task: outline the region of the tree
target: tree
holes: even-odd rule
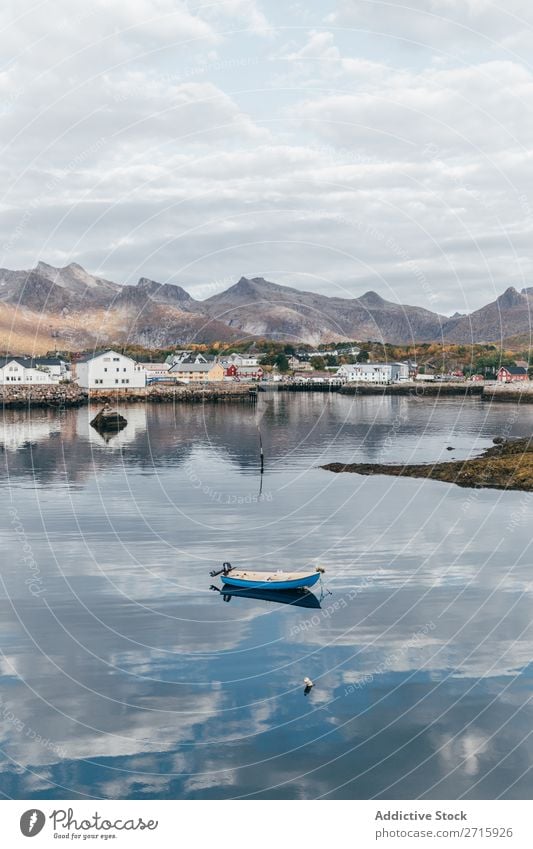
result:
[[[482,373],[486,376],[491,377],[495,376],[501,365],[507,366],[514,365],[514,360],[509,356],[505,355],[503,351],[497,351],[492,354],[488,354],[478,357],[475,361],[475,371],[478,373]]]
[[[325,361],[323,357],[319,356],[314,356],[316,357],[312,357],[310,361],[312,366],[316,370],[324,370],[325,368]]]
[[[274,363],[278,368],[280,372],[289,372],[289,367],[288,358],[284,352],[281,352],[276,355],[274,359]]]

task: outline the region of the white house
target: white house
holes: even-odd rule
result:
[[[288,365],[291,370],[300,371],[314,371],[313,365],[309,361],[301,360],[295,356],[290,356],[288,359]]]
[[[226,366],[234,365],[239,368],[242,367],[246,367],[257,366],[259,362],[258,356],[254,355],[241,354],[239,353],[233,352],[227,355],[222,355],[218,358],[221,363]]]
[[[140,364],[144,369],[147,382],[151,382],[168,378],[169,374],[170,364],[167,362],[147,362]]]
[[[61,380],[69,380],[71,376],[70,367],[70,363],[58,357],[39,357],[34,359],[34,367],[47,371],[55,382],[59,382]]]
[[[362,382],[384,384],[398,383],[409,380],[409,366],[405,363],[360,363],[352,365],[344,365],[339,368],[336,373],[337,377],[348,382]]]
[[[334,356],[334,357],[339,355],[339,349],[335,349],[333,350],[319,350],[313,351],[309,353],[309,358],[312,359],[318,357],[324,358],[328,356]]]
[[[189,350],[180,350],[169,356],[166,360],[170,367],[181,363],[194,364],[212,362],[216,359],[213,355],[206,355],[201,353],[201,352]]]
[[[51,384],[55,382],[49,372],[43,368],[37,367],[34,360],[28,358],[8,356],[0,359],[0,385],[6,385],[17,384],[21,385],[28,384],[34,385],[47,384]]]
[[[80,387],[102,389],[111,388],[115,389],[122,388],[140,388],[146,385],[146,372],[142,365],[125,355],[110,350],[89,355],[76,362],[76,380]]]
[[[169,367],[175,364],[180,362],[184,362],[193,352],[190,350],[178,350],[166,358],[166,361],[169,365]]]

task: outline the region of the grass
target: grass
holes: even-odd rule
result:
[[[418,478],[424,478],[451,483],[464,487],[505,489],[512,490],[533,491],[533,437],[513,440],[491,447],[478,457],[466,460],[414,465],[358,464],[329,463],[320,468],[337,473],[346,472],[367,475],[383,475]]]

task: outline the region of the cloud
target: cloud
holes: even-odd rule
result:
[[[452,153],[474,155],[521,146],[528,149],[533,140],[533,123],[524,107],[533,93],[533,76],[526,68],[513,62],[495,61],[464,68],[438,69],[430,68],[417,73],[366,63],[364,77],[360,68],[346,70],[337,91],[307,98],[290,111],[294,119],[303,123],[308,130],[336,144],[357,147],[371,154],[393,158],[418,157],[426,146],[442,157]]]
[[[433,42],[424,58],[361,42],[350,28],[374,19],[400,37],[412,21],[415,33],[445,16],[445,39],[479,17],[486,33],[500,34],[500,46],[521,33],[519,4],[504,12],[479,4],[438,3],[401,10],[398,3],[383,4],[339,3],[332,26],[325,28],[314,8],[270,7],[240,0],[205,7],[151,0],[86,8],[59,0],[51,17],[49,4],[17,20],[3,8],[3,45],[8,60],[0,77],[5,145],[0,162],[0,264],[10,267],[29,267],[39,259],[60,262],[75,260],[122,282],[145,275],[180,282],[193,291],[256,274],[319,290],[335,284],[352,296],[372,288],[393,299],[417,303],[421,296],[412,263],[436,298],[424,304],[447,312],[479,305],[510,283],[527,286],[533,267],[525,240],[531,221],[533,126],[529,105],[533,91],[533,74],[526,64],[503,50],[487,56],[471,47],[470,61],[435,61]],[[273,20],[306,20],[306,30],[277,31]]]
[[[299,49],[291,53],[288,53],[286,57],[289,61],[298,62],[308,60],[313,60],[328,61],[340,59],[340,51],[334,42],[334,37],[331,32],[323,31],[311,31],[308,37],[308,41]]]
[[[533,18],[531,6],[526,0],[510,0],[506,5],[484,0],[412,0],[407,4],[399,0],[338,0],[335,10],[325,18],[328,25],[362,28],[369,31],[379,42],[385,39],[396,47],[412,50],[427,48],[434,52],[450,55],[476,50],[503,50],[511,52],[519,43],[517,37],[523,37],[525,31],[530,37]]]
[[[251,32],[266,35],[273,35],[274,29],[258,4],[253,0],[223,0],[223,2],[216,5],[216,9],[215,14],[220,18],[229,18],[244,22]]]

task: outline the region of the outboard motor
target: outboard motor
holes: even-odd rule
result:
[[[233,568],[229,562],[224,562],[223,565],[222,569],[218,570],[219,571],[214,570],[210,572],[210,577],[215,577],[222,574],[227,575],[231,572]]]

